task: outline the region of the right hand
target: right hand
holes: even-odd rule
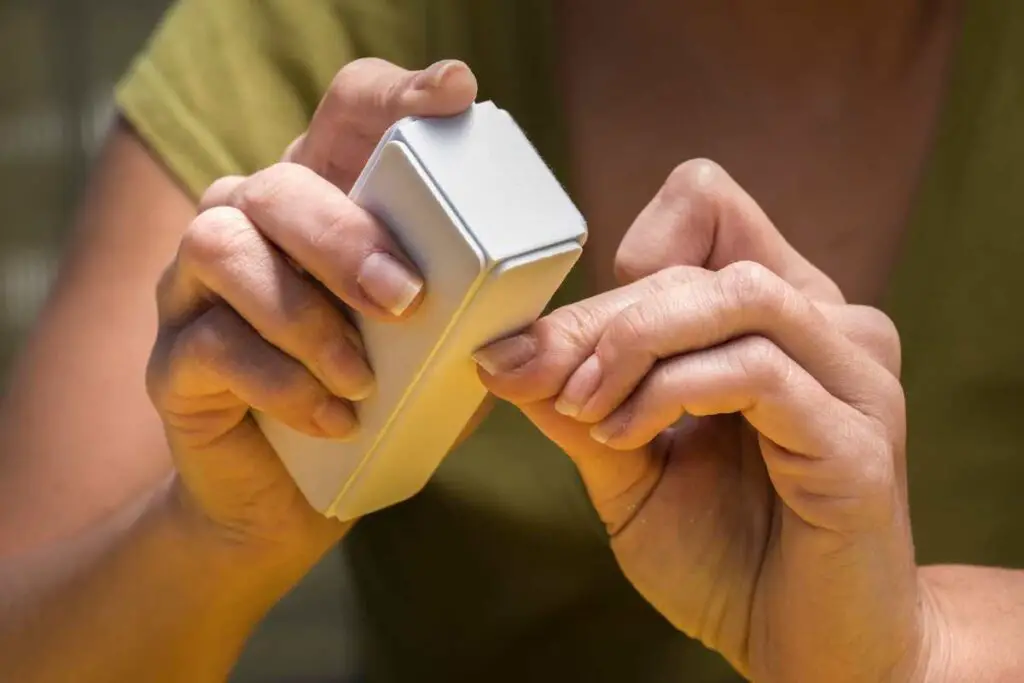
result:
[[[358,427],[351,404],[373,392],[373,375],[364,358],[359,336],[346,317],[345,307],[378,319],[395,320],[410,314],[422,296],[423,281],[378,221],[350,201],[346,194],[385,130],[402,116],[449,116],[467,109],[476,97],[476,80],[461,62],[442,62],[416,73],[382,61],[367,59],[348,64],[334,80],[305,133],[289,146],[282,162],[246,178],[224,177],[209,188],[157,290],[160,328],[147,370],[148,392],[162,418],[177,469],[172,499],[190,521],[230,545],[256,552],[252,558],[301,576],[348,528],[325,518],[309,506],[250,415],[254,408],[308,435],[339,438],[349,436]]]

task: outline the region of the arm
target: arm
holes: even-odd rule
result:
[[[122,128],[115,134],[89,195],[81,239],[32,347],[35,355],[9,408],[20,410],[21,444],[11,436],[2,454],[20,477],[9,489],[27,491],[6,516],[7,540],[0,580],[0,671],[18,673],[18,681],[223,680],[257,621],[348,529],[310,509],[248,413],[251,405],[315,436],[342,436],[355,426],[349,400],[363,393],[369,372],[337,301],[390,317],[396,267],[408,279],[399,251],[376,220],[351,203],[340,188],[308,168],[320,162],[343,177],[354,177],[371,150],[352,145],[379,137],[395,119],[410,115],[445,115],[464,110],[476,95],[475,79],[464,65],[445,63],[414,73],[379,60],[347,65],[331,85],[306,134],[290,149],[290,160],[249,176],[225,178],[209,187],[199,217],[133,135]],[[52,415],[51,401],[78,416],[79,442],[55,443],[40,419],[24,421],[30,407]],[[333,300],[286,264],[280,252],[284,244],[305,272],[326,273]],[[107,404],[92,395],[103,381],[101,361],[117,369],[123,383],[101,388],[124,403]],[[143,420],[146,438],[120,443],[125,419]],[[78,478],[90,478],[106,496],[79,497]],[[73,372],[59,368],[59,353],[67,339],[82,341],[67,358]],[[392,266],[371,268],[363,262],[390,252]],[[88,419],[112,410],[105,434]],[[349,153],[318,159],[330,141]],[[145,241],[137,228],[156,224],[161,232]],[[102,459],[111,450],[125,461],[110,468]],[[31,495],[59,484],[51,498]],[[141,410],[150,398],[159,410]],[[114,513],[100,514],[105,499]],[[52,393],[33,394],[41,384]],[[143,475],[131,476],[138,461]]]
[[[104,150],[80,211],[68,256],[50,299],[26,345],[0,413],[0,559],[15,556],[34,546],[80,533],[156,486],[170,472],[170,459],[159,418],[145,396],[144,367],[157,330],[153,294],[160,273],[173,256],[179,238],[195,213],[194,206],[127,127],[119,124]]]
[[[6,565],[0,572],[0,644],[0,669],[6,678],[28,683],[71,680],[100,681],[225,681],[255,623],[305,570],[298,561],[266,571],[229,552],[213,538],[203,537],[200,524],[190,524],[184,508],[168,501],[172,489],[164,487],[110,518],[105,524],[70,544],[58,545]]]
[[[959,683],[1017,681],[1024,677],[1024,571],[971,566],[931,566],[920,568],[919,575],[930,625],[930,650],[924,683]]]
[[[389,28],[380,17],[361,17],[354,9],[368,3],[347,3],[343,13],[334,2],[312,2],[228,0],[176,0],[117,88],[116,103],[131,126],[119,124],[106,147],[85,196],[58,282],[26,346],[0,410],[0,561],[43,543],[76,536],[150,490],[170,472],[171,461],[160,421],[146,395],[144,373],[159,324],[153,298],[159,276],[173,258],[182,235],[196,212],[196,200],[217,177],[251,173],[278,160],[285,146],[305,129],[324,89],[341,66],[356,57],[351,31]]]
[[[195,212],[192,204],[125,125],[119,125],[107,145],[80,213],[73,247],[52,297],[28,345],[2,413],[0,466],[0,671],[15,681],[90,680],[224,680],[250,630],[272,603],[302,572],[279,573],[266,586],[245,585],[255,568],[228,555],[184,522],[177,507],[165,505],[171,462],[161,424],[144,391],[145,364],[157,330],[153,294],[159,275]]]
[[[478,351],[481,377],[494,395],[513,402],[574,461],[601,519],[607,524],[618,563],[643,596],[679,629],[703,639],[756,681],[856,681],[860,683],[1007,683],[1024,679],[1024,572],[987,567],[916,567],[905,498],[903,397],[898,385],[899,343],[894,326],[879,311],[844,304],[838,290],[797,255],[743,191],[713,163],[689,162],[665,183],[675,202],[656,201],[641,214],[624,239],[616,259],[617,272],[631,283],[549,314],[520,335]],[[653,254],[644,245],[667,242],[683,246]],[[746,419],[742,430],[720,416],[738,413]],[[764,490],[776,497],[765,506]]]

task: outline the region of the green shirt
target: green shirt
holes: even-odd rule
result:
[[[640,598],[621,576],[572,465],[512,408],[503,405],[445,462],[422,494],[361,521],[343,545],[360,613],[359,650],[370,681],[737,681],[718,658],[676,632]],[[1024,278],[1024,5],[994,0],[970,1],[940,128],[886,306],[902,332],[910,428],[909,447],[913,513],[920,560],[1024,565],[1024,420],[1015,414],[1024,404],[1024,309],[1018,299]],[[558,173],[565,170],[562,125],[553,86],[550,3],[530,0],[180,0],[118,88],[119,108],[193,197],[219,175],[246,173],[275,162],[288,142],[303,130],[330,79],[346,61],[371,54],[414,69],[442,57],[458,57],[471,64],[481,83],[481,99],[492,99],[511,111]],[[569,301],[579,290],[571,279],[559,297]],[[314,652],[309,653],[308,673],[318,670]]]

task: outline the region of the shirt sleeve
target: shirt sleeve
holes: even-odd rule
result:
[[[193,197],[198,197],[215,178],[230,174],[247,174],[277,161],[288,143],[305,128],[328,83],[343,64],[357,57],[354,38],[343,19],[342,4],[323,0],[177,0],[118,84],[114,98],[119,111],[163,163]]]

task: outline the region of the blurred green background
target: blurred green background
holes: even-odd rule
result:
[[[44,299],[59,264],[66,235],[89,168],[114,114],[111,102],[112,87],[165,10],[169,0],[0,0],[0,215],[4,216],[0,232],[0,382],[6,383],[13,358]],[[253,639],[234,679],[240,683],[307,683],[350,680],[355,665],[343,617],[347,610],[346,590],[340,557],[334,553],[277,608]]]

